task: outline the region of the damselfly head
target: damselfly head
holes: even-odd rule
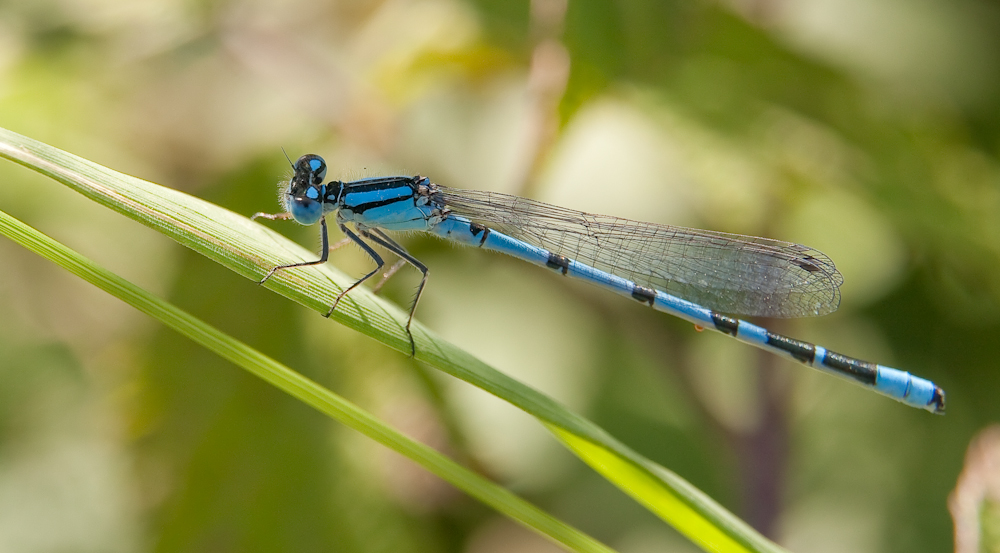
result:
[[[284,200],[286,209],[298,223],[309,225],[316,223],[323,214],[323,199],[325,195],[325,187],[323,183],[327,170],[326,164],[322,157],[312,154],[301,156],[293,165],[294,173],[289,182]]]

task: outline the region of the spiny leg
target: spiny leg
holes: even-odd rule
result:
[[[346,245],[353,241],[348,237],[346,237],[331,245],[330,246],[328,251],[333,252]]]
[[[406,259],[400,258],[397,262],[392,265],[389,270],[384,273],[382,279],[372,288],[372,292],[377,294],[379,291],[394,274],[407,263]],[[371,229],[365,233],[361,234],[371,239],[371,234],[376,234],[384,240],[392,244],[397,247],[402,251],[409,253],[406,249],[394,241],[382,231],[378,229]]]
[[[407,261],[400,259],[390,267],[388,271],[384,273],[382,277],[376,285],[371,290],[373,294],[378,294],[380,290],[385,284]],[[346,237],[341,240],[331,245],[329,249],[331,253],[354,241],[350,237]],[[361,235],[365,237],[366,233]]]
[[[283,213],[273,214],[269,214],[262,212],[258,212],[251,216],[251,220],[262,218],[272,220],[286,220],[292,218],[292,214],[287,212]]]
[[[325,316],[330,317],[343,297],[352,290],[367,280],[384,267],[384,261],[371,247],[342,223],[337,224],[342,232],[352,241],[359,245],[376,263],[376,268],[339,293],[329,310]],[[328,251],[328,243],[324,242],[325,251]]]
[[[378,294],[380,290],[391,277],[401,268],[406,264],[406,259],[400,259],[391,266],[389,270],[384,273],[381,279],[372,289],[372,293]]]
[[[268,280],[275,272],[289,268],[323,264],[328,260],[329,250],[329,243],[327,227],[325,217],[320,217],[321,228],[322,252],[319,260],[285,265],[280,265],[273,268],[257,283],[262,284]]]
[[[403,260],[409,263],[422,272],[422,278],[413,301],[411,307],[405,329],[411,345],[411,357],[415,356],[415,343],[410,328],[416,308],[427,281],[429,271],[426,266],[407,252],[404,248],[378,229],[372,229],[366,233],[366,236],[374,242],[384,247],[397,255]]]

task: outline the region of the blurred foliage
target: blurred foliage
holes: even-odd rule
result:
[[[949,393],[948,415],[933,417],[717,337],[692,332],[689,325],[509,260],[414,236],[406,244],[433,272],[418,317],[454,342],[580,411],[635,449],[677,472],[794,551],[942,551],[951,546],[952,530],[946,503],[972,435],[1000,416],[1000,278],[1000,12],[986,1],[657,2],[652,0],[537,2],[430,0],[253,2],[46,0],[0,2],[0,121],[2,125],[112,167],[193,193],[242,213],[276,209],[274,184],[289,173],[280,147],[293,156],[315,150],[346,177],[406,169],[451,186],[525,193],[566,206],[661,222],[764,235],[809,244],[831,255],[846,277],[840,312],[819,320],[775,322],[777,330],[932,378]],[[0,248],[0,551],[78,551],[518,551],[549,546],[402,462],[9,243]],[[424,374],[406,358],[286,302],[150,232],[11,164],[3,164],[0,200],[5,210],[370,409],[420,439],[464,459],[533,501],[623,552],[692,547],[564,451],[534,421],[453,381]],[[409,299],[416,276],[403,272],[388,283],[385,294],[401,304]],[[344,249],[332,262],[359,275],[368,265],[362,254]],[[274,223],[304,243],[317,244],[315,230]]]

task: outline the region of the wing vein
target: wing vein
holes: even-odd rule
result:
[[[828,257],[817,250],[798,244],[765,238],[642,222],[573,210],[520,197],[495,192],[455,189],[436,185],[434,200],[453,213],[547,250],[630,280],[640,285],[660,290],[715,310],[738,315],[786,318],[822,315],[835,311],[839,305],[842,276]]]

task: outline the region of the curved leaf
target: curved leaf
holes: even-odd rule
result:
[[[636,453],[589,421],[563,407],[554,400],[496,370],[415,322],[412,328],[417,348],[417,359],[499,397],[539,419],[580,458],[707,551],[783,551],[677,475]],[[272,266],[314,259],[314,254],[261,225],[221,207],[168,188],[125,175],[9,131],[0,129],[0,155],[63,183],[91,199],[139,221],[248,278],[259,280]],[[408,354],[409,343],[403,328],[407,317],[399,308],[359,288],[342,301],[331,318]],[[313,310],[324,313],[340,291],[354,281],[328,264],[279,271],[265,286]]]

